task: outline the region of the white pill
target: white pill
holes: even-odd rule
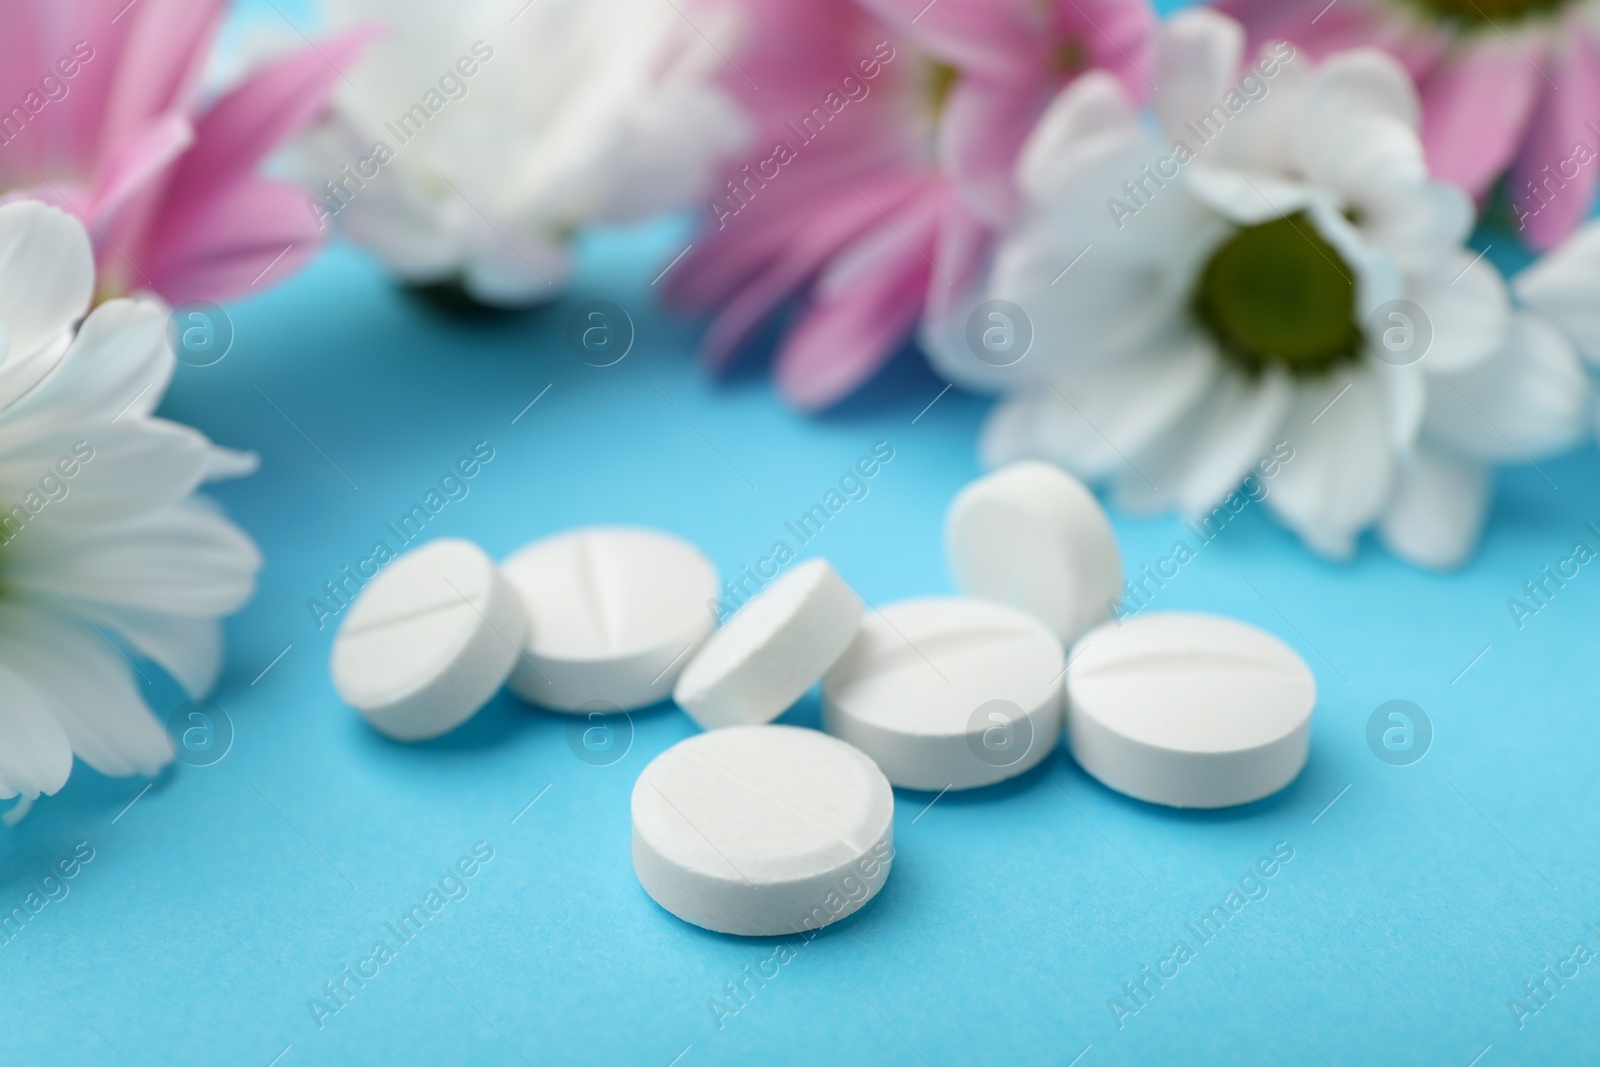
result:
[[[963,598],[931,598],[900,601],[867,616],[851,646],[823,678],[825,728],[872,756],[894,785],[923,790],[963,789],[987,785],[1021,774],[1039,763],[1055,748],[1062,726],[1063,650],[1055,635],[1031,615],[995,602]]]
[[[864,610],[861,599],[824,559],[803,562],[758,593],[712,636],[684,670],[673,693],[674,700],[703,728],[771,722],[799,699],[841,655],[854,638]]]
[[[509,683],[518,696],[549,709],[572,712],[607,705],[624,710],[647,706],[667,698],[679,673],[712,629],[718,590],[715,567],[696,547],[660,531],[631,527],[589,527],[545,538],[522,548],[502,563],[502,571],[523,598],[527,621],[525,646]]]
[[[1076,479],[1051,463],[1027,461],[1008,465],[966,486],[952,501],[946,516],[946,551],[955,584],[965,594],[1008,603],[1035,616],[1052,629],[1063,643],[1071,644],[1090,627],[1106,620],[1121,594],[1123,576],[1121,556],[1107,516],[1092,493]]]
[[[522,604],[491,559],[477,546],[461,539],[443,538],[426,543],[395,560],[360,591],[337,632],[332,646],[330,669],[336,692],[381,732],[397,740],[417,741],[442,735],[472,716],[506,681],[523,640]]]
[[[1178,807],[1213,808],[1247,803],[1274,793],[1294,779],[1306,762],[1316,690],[1314,677],[1302,658],[1275,636],[1231,619],[1196,613],[1154,613],[1092,630],[1074,650],[1067,676],[1067,734],[1070,751],[1086,771],[1111,788],[1142,800]]]
[[[826,925],[857,911],[884,886],[892,860],[893,800],[891,786],[871,760],[847,744],[814,730],[779,725],[734,726],[699,734],[673,745],[644,768],[631,795],[633,864],[641,885],[665,910],[693,924],[718,932],[756,936],[794,934]]]

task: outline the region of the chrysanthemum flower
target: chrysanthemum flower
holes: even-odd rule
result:
[[[723,80],[757,119],[751,151],[726,172],[706,215],[712,226],[670,276],[669,294],[688,310],[717,313],[702,348],[708,365],[723,368],[758,327],[796,294],[805,302],[778,351],[773,374],[786,397],[801,409],[823,409],[851,393],[874,374],[914,330],[926,307],[938,310],[967,287],[986,258],[993,228],[1009,219],[1016,201],[1012,167],[1027,132],[1057,90],[1088,69],[1110,70],[1132,94],[1142,92],[1152,14],[1146,0],[921,0],[743,0],[751,26],[737,63],[749,78],[733,72]]]
[[[960,311],[927,331],[936,363],[952,377],[1016,393],[993,414],[982,445],[991,463],[1031,454],[1055,460],[1087,478],[1109,479],[1123,505],[1204,514],[1267,460],[1266,505],[1317,551],[1348,557],[1360,532],[1377,524],[1391,549],[1419,563],[1445,567],[1461,561],[1476,542],[1488,501],[1487,461],[1536,459],[1581,437],[1588,415],[1588,381],[1570,340],[1541,315],[1513,307],[1499,272],[1463,246],[1473,220],[1467,195],[1429,177],[1416,129],[1419,102],[1403,69],[1385,53],[1359,49],[1318,62],[1279,43],[1245,66],[1241,27],[1213,11],[1180,14],[1163,29],[1149,124],[1113,78],[1089,74],[1058,97],[1026,148],[1019,170],[1028,207],[1002,243],[985,296],[1015,302],[1033,324],[1032,350],[1013,366],[993,367],[968,348]]]
[[[1509,168],[1511,205],[1532,245],[1550,248],[1589,214],[1600,177],[1600,5],[1596,0],[1339,0],[1220,0],[1218,7],[1245,22],[1253,42],[1286,38],[1318,55],[1362,45],[1378,45],[1401,58],[1422,92],[1422,139],[1433,175],[1482,197]]]
[[[65,208],[89,225],[99,268],[99,299],[137,291],[155,292],[170,303],[239,296],[287,277],[319,249],[322,237],[295,187],[256,174],[265,157],[320,112],[329,91],[362,47],[362,35],[346,36],[288,57],[254,74],[208,107],[200,107],[201,80],[227,0],[74,0],[0,0],[0,192],[7,199],[39,199]]]
[[[732,100],[713,80],[733,45],[734,22],[721,3],[648,0],[458,0],[329,0],[329,15],[338,26],[380,21],[388,30],[340,89],[333,120],[309,139],[301,171],[316,196],[306,217],[339,224],[354,241],[371,249],[401,278],[414,285],[457,285],[480,304],[518,306],[557,298],[567,275],[573,232],[586,225],[630,223],[686,204],[704,192],[716,167],[743,143],[748,129]]]
[[[152,416],[175,367],[165,334],[166,309],[156,301],[116,299],[102,304],[75,326],[90,304],[95,276],[90,241],[82,225],[53,207],[25,200],[0,207],[0,459],[0,722],[0,798],[53,794],[66,782],[74,755],[106,775],[152,774],[172,759],[171,741],[144,701],[132,662],[142,655],[160,664],[195,698],[212,688],[221,666],[220,617],[239,609],[251,594],[261,558],[251,540],[193,493],[204,481],[252,470],[255,458],[218,449],[195,430]]]

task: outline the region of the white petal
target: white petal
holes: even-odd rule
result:
[[[1587,223],[1561,244],[1534,263],[1513,280],[1512,286],[1518,298],[1530,308],[1542,314],[1571,339],[1585,358],[1600,364],[1600,221]]]
[[[1425,270],[1444,257],[1456,254],[1470,233],[1475,219],[1475,208],[1469,196],[1461,189],[1444,183],[1431,181],[1414,186],[1393,189],[1366,205],[1360,228],[1369,242],[1382,249],[1409,271]]]
[[[198,616],[221,616],[235,611],[249,599],[262,559],[254,544],[240,529],[206,507],[186,504],[129,520],[86,528],[68,527],[58,531],[46,546],[30,540],[7,571],[7,581],[47,599],[52,593],[80,605],[89,602]]]
[[[244,452],[213,445],[207,451],[202,477],[202,481],[206,483],[243,477],[253,474],[260,468],[260,456],[254,452]]]
[[[1232,18],[1204,8],[1191,8],[1173,15],[1162,28],[1157,47],[1152,107],[1168,137],[1176,139],[1184,136],[1183,125],[1212,103],[1220,103],[1239,73],[1245,42],[1244,29]]]
[[[1264,374],[1256,381],[1232,372],[1215,375],[1210,391],[1197,401],[1184,418],[1132,458],[1133,469],[1124,469],[1117,480],[1117,501],[1132,511],[1174,507],[1194,517],[1210,509],[1238,486],[1251,469],[1269,451],[1292,403],[1293,391],[1288,377],[1278,372]]]
[[[1315,201],[1317,194],[1305,184],[1288,177],[1211,167],[1196,163],[1189,174],[1190,184],[1196,197],[1230,221],[1241,226],[1250,226],[1278,219],[1306,209]]]
[[[1308,181],[1339,193],[1344,205],[1365,215],[1384,206],[1397,192],[1424,186],[1429,178],[1420,140],[1413,128],[1388,115],[1368,114],[1348,121],[1309,142],[1299,164]]]
[[[26,798],[56,793],[66,781],[71,771],[72,750],[66,733],[51,713],[44,696],[9,665],[13,654],[0,642],[0,684],[6,695],[0,702],[0,800],[21,795]]]
[[[1487,511],[1490,483],[1487,469],[1483,464],[1423,447],[1407,458],[1400,468],[1394,496],[1380,524],[1379,533],[1385,545],[1398,556],[1420,566],[1441,569],[1457,567],[1469,557],[1477,543]]]
[[[1116,141],[1137,135],[1138,117],[1126,92],[1114,77],[1103,71],[1095,70],[1075,79],[1055,97],[1030,134],[1017,163],[1017,177],[1022,191],[1036,198],[1047,198],[1060,181],[1063,170],[1074,166],[1078,153],[1093,145],[1096,138],[1107,136]]]
[[[222,628],[218,622],[210,618],[176,615],[87,602],[79,605],[95,625],[110,628],[141,653],[157,663],[181,685],[192,699],[204,697],[212,690],[220,673],[223,659]]]
[[[1217,370],[1216,358],[1197,336],[1158,345],[1115,361],[1067,369],[1052,383],[998,406],[984,429],[979,455],[991,466],[1022,458],[1046,458],[1088,480],[1097,479],[1125,465],[1128,457],[1177,419],[1199,399]]]
[[[0,541],[24,525],[60,531],[62,524],[99,523],[145,514],[184,501],[200,483],[210,447],[203,436],[186,426],[161,420],[127,418],[116,423],[67,425],[46,436],[18,442],[11,426],[0,425]],[[29,493],[44,503],[31,523],[24,501]],[[32,534],[19,548],[36,539]]]
[[[155,300],[118,300],[103,303],[88,316],[68,351],[54,370],[34,389],[6,411],[10,420],[37,419],[50,426],[64,418],[88,422],[149,415],[162,398],[176,363],[165,334],[167,310]]]
[[[1338,559],[1352,555],[1355,537],[1376,520],[1389,500],[1395,474],[1395,453],[1389,441],[1388,414],[1382,389],[1369,368],[1359,367],[1347,376],[1339,372],[1312,386],[1303,387],[1283,431],[1294,455],[1284,461],[1267,498],[1268,505],[1315,550]]]
[[[82,224],[60,210],[35,201],[18,201],[0,207],[0,337],[9,341],[9,351],[0,351],[0,406],[6,405],[33,386],[62,354],[61,341],[75,321],[87,310],[94,284],[94,262],[88,235]]]
[[[1475,459],[1507,462],[1532,459],[1558,452],[1577,442],[1586,433],[1591,397],[1591,384],[1571,343],[1541,317],[1523,312],[1514,315],[1503,347],[1493,358],[1463,374],[1431,380],[1425,436]]]
[[[116,650],[75,616],[69,619],[37,607],[18,607],[5,612],[7,627],[5,662],[43,697],[69,739],[73,753],[100,773],[116,776],[135,774],[153,775],[172,759],[172,748],[165,731],[141,699],[128,666]]]
[[[1305,160],[1315,155],[1317,141],[1333,135],[1346,123],[1370,116],[1390,116],[1414,130],[1419,128],[1421,110],[1418,96],[1406,71],[1394,58],[1375,49],[1361,48],[1338,53],[1326,59],[1318,66],[1300,99],[1300,113],[1295,128],[1295,149],[1297,158]]]
[[[1042,382],[1062,368],[1079,363],[1112,360],[1143,347],[1176,322],[1185,320],[1199,266],[1227,231],[1227,224],[1190,195],[1184,182],[1171,183],[1129,218],[1114,220],[1106,205],[1108,197],[1120,195],[1118,187],[1147,158],[1139,142],[1082,164],[1045,207],[1025,217],[1003,243],[997,254],[988,296],[1016,302],[1030,318],[1035,336],[1033,352],[1009,370],[1008,380]]]
[[[1489,360],[1504,342],[1510,321],[1510,304],[1506,285],[1498,270],[1485,258],[1477,258],[1471,251],[1457,250],[1426,273],[1412,276],[1408,297],[1427,317],[1433,338],[1419,364],[1428,374],[1448,376],[1458,374]],[[1386,322],[1368,319],[1368,340],[1375,347],[1381,344]]]

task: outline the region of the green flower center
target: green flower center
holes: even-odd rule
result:
[[[1420,9],[1431,16],[1461,24],[1478,25],[1515,22],[1527,18],[1554,13],[1567,6],[1572,0],[1403,0],[1403,2]]]
[[[951,92],[960,78],[960,72],[957,67],[939,60],[929,59],[924,62],[921,73],[921,83],[922,96],[929,113],[936,121],[942,114],[946,103]]]
[[[1355,275],[1333,246],[1323,239],[1304,212],[1238,230],[1215,251],[1203,270],[1193,300],[1194,313],[1218,343],[1225,357],[1252,376],[1274,366],[1300,376],[1317,375],[1358,358],[1364,339],[1355,317]]]

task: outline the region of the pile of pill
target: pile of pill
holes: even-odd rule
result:
[[[885,885],[893,859],[893,786],[930,791],[977,788],[1020,775],[1049,757],[1061,737],[1081,768],[1110,788],[1150,803],[1210,809],[1247,803],[1277,792],[1295,778],[1307,759],[1316,685],[1307,664],[1280,639],[1237,621],[1196,613],[1145,613],[1124,621],[1111,615],[1123,583],[1122,559],[1110,524],[1092,492],[1052,464],[1025,461],[997,470],[961,490],[948,509],[945,534],[949,568],[962,596],[907,599],[870,610],[849,582],[821,558],[796,564],[716,629],[717,571],[697,548],[663,531],[595,526],[542,538],[497,564],[469,541],[439,538],[406,554],[363,587],[332,643],[334,688],[379,731],[402,742],[434,738],[462,724],[506,685],[530,703],[561,713],[620,712],[672,700],[705,730],[658,755],[640,774],[631,797],[634,869],[644,890],[671,914],[713,931],[758,936],[810,931],[857,911]],[[772,723],[820,681],[825,732]]]

